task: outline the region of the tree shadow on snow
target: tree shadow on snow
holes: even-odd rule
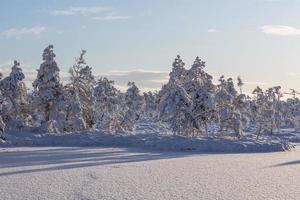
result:
[[[273,167],[277,167],[288,166],[298,164],[300,164],[300,160],[297,160],[293,161],[282,163],[272,166]]]
[[[115,149],[107,148],[90,148],[92,147],[84,148],[85,147],[49,148],[44,149],[39,149],[27,151],[17,151],[0,152],[0,176],[6,176],[38,172],[55,171],[60,170],[81,168],[98,166],[116,164],[136,162],[164,159],[170,159],[192,155],[191,153],[177,152],[178,153],[170,152],[164,152],[146,151],[134,149],[119,148]]]

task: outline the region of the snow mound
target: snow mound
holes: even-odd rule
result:
[[[293,149],[295,147],[288,142],[282,140],[277,137],[263,136],[257,140],[255,136],[246,136],[242,139],[224,138],[205,137],[193,138],[179,136],[150,134],[137,134],[133,135],[125,134],[114,134],[114,135],[97,132],[89,133],[75,133],[69,134],[65,133],[59,134],[39,134],[28,132],[24,133],[7,133],[7,142],[0,144],[0,146],[77,146],[94,146],[117,147],[135,147],[155,150],[172,151],[190,151],[194,152],[229,153],[263,152],[270,152],[285,151]]]

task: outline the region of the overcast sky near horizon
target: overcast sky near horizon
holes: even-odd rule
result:
[[[135,81],[143,90],[154,89],[159,89],[166,80],[175,56],[180,53],[188,69],[197,55],[207,62],[206,70],[215,77],[222,75],[235,78],[240,75],[246,84],[246,91],[250,92],[257,84],[265,88],[275,85],[282,85],[285,89],[294,88],[300,91],[300,1],[296,0],[142,0],[26,0],[1,0],[0,5],[0,72],[9,73],[13,58],[17,59],[23,67],[28,79],[34,79],[35,72],[42,60],[41,55],[44,48],[49,44],[53,44],[63,79],[68,76],[67,72],[82,48],[87,50],[86,62],[93,68],[94,75],[106,75],[116,80],[118,85],[124,86],[127,81]]]

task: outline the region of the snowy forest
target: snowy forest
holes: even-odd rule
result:
[[[122,133],[134,134],[135,128],[139,121],[146,119],[161,126],[166,126],[175,135],[194,137],[205,136],[231,136],[238,139],[247,134],[254,134],[257,138],[262,134],[276,134],[284,127],[294,128],[296,130],[300,130],[300,101],[297,97],[297,92],[292,89],[288,92],[289,98],[282,99],[283,93],[280,86],[273,87],[264,91],[260,87],[256,87],[252,93],[251,97],[243,93],[243,81],[239,76],[236,80],[220,76],[216,85],[213,81],[213,77],[205,71],[206,64],[197,56],[191,67],[187,67],[179,55],[174,60],[168,81],[158,92],[146,92],[142,94],[136,84],[128,79],[128,91],[122,92],[114,86],[114,81],[103,77],[97,80],[92,73],[92,67],[89,66],[84,58],[86,51],[82,50],[80,54],[69,71],[70,79],[68,83],[63,85],[59,75],[60,70],[56,60],[53,45],[50,45],[44,49],[42,56],[42,62],[38,70],[36,79],[32,84],[32,90],[23,82],[26,75],[22,71],[22,65],[17,61],[13,61],[10,75],[4,77],[0,72],[0,133],[5,135],[5,131],[16,131],[20,132],[27,130],[51,133],[97,131],[111,134]]]

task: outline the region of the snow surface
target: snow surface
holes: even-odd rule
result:
[[[300,168],[300,147],[296,147],[297,151],[269,153],[219,154],[193,154],[185,152],[148,151],[131,148],[56,147],[11,147],[0,149],[0,200],[22,200],[26,199],[35,200],[53,199],[68,200],[97,200],[126,199],[130,200],[141,199],[169,200],[179,199],[212,200],[219,199],[244,200],[265,199],[279,200],[288,199],[300,199],[300,178],[299,174]]]
[[[73,133],[41,134],[30,132],[14,132],[6,134],[7,142],[3,144],[0,143],[0,147],[34,146],[46,146],[50,147],[57,146],[80,147],[84,146],[111,147],[135,147],[154,150],[175,151],[209,152],[235,153],[242,152],[271,152],[284,151],[293,149],[293,145],[287,141],[291,138],[282,139],[278,137],[262,136],[257,140],[256,135],[250,134],[240,139],[232,137],[203,137],[195,138],[169,135],[165,134],[158,134],[154,129],[152,133],[149,129],[148,133],[122,134],[107,134],[99,132],[83,133]],[[146,127],[137,127],[142,129],[136,131],[141,133]]]

